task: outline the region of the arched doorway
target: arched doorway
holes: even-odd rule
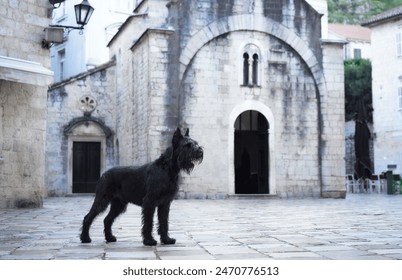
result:
[[[112,136],[112,131],[101,121],[95,118],[87,116],[73,119],[64,129],[64,133],[67,138],[68,144],[68,164],[67,169],[68,193],[95,193],[96,184],[101,174],[106,170],[107,143],[107,139]]]
[[[235,135],[234,139],[235,145],[235,149],[234,153],[235,157],[234,161],[235,165],[235,194],[269,194],[269,137],[268,131],[269,129],[269,124],[266,118],[262,114],[257,111],[252,110],[248,110],[239,115],[235,122]]]
[[[101,141],[94,142],[82,141],[73,141],[73,147],[72,180],[72,193],[95,193],[97,181],[99,180],[101,171]]]

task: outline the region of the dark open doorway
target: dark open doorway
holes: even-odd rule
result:
[[[73,145],[73,193],[95,193],[96,184],[100,177],[101,153],[101,142],[74,142]]]
[[[268,172],[269,168],[269,158],[268,135],[269,124],[265,117],[260,113],[256,111],[246,111],[237,118],[235,124],[235,194],[269,194],[269,176]]]

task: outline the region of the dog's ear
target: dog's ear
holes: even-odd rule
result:
[[[172,143],[173,147],[177,147],[178,144],[180,140],[183,136],[182,136],[180,128],[178,127],[175,132],[172,139]]]
[[[189,135],[189,128],[187,128],[185,135],[187,138]]]

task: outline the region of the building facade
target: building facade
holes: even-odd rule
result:
[[[371,59],[371,32],[369,28],[355,25],[339,24],[335,24],[333,23],[328,25],[329,38],[341,40],[345,40],[347,43],[344,47],[344,59],[346,60],[358,58]]]
[[[376,16],[363,24],[372,30],[372,79],[373,101],[374,143],[374,163],[375,173],[378,174],[388,170],[393,170],[398,174],[402,174],[402,150],[400,146],[402,139],[402,67],[401,63],[402,59],[402,5],[393,9]]]
[[[76,30],[69,32],[65,32],[64,42],[60,44],[54,44],[51,49],[51,62],[56,82],[59,82],[103,64],[109,62],[109,54],[107,46],[108,41],[111,39],[125,20],[132,12],[137,0],[116,0],[112,1],[88,1],[95,10],[84,30],[80,31]],[[83,1],[79,0],[66,0],[53,10],[53,25],[77,26],[74,10],[74,5]]]
[[[49,90],[47,105],[48,109],[47,114],[46,173],[45,184],[48,188],[48,196],[60,196],[73,193],[89,193],[94,192],[96,183],[102,172],[115,165],[114,158],[114,140],[113,127],[116,112],[114,104],[115,97],[114,68],[114,61],[105,64],[61,82],[53,84]]]
[[[78,76],[63,86],[64,92],[53,86],[49,94],[56,100],[64,100],[65,104],[47,104],[55,113],[68,111],[68,104],[75,106],[74,111],[59,119],[63,122],[52,128],[63,127],[57,139],[65,144],[58,149],[67,158],[71,150],[63,148],[78,142],[93,142],[90,135],[111,130],[109,136],[104,133],[107,147],[99,149],[106,160],[104,165],[140,165],[158,157],[166,148],[176,127],[189,128],[190,134],[205,148],[204,162],[189,176],[183,175],[179,196],[185,198],[219,198],[231,195],[275,195],[281,197],[345,197],[343,53],[343,44],[324,38],[326,1],[264,1],[260,0],[190,1],[145,0],[140,2],[109,43],[111,63],[103,70],[108,84],[113,86],[114,92],[84,91],[83,82],[89,89],[99,76],[94,72],[84,77]],[[80,100],[88,94],[95,98],[96,104],[105,108],[86,115],[76,109]],[[71,186],[67,178],[60,181],[48,173],[47,178],[53,182],[51,187],[61,193],[74,192],[74,178]],[[68,175],[68,166],[60,166],[60,172]],[[84,136],[76,140],[70,137],[77,134]],[[75,177],[73,166],[68,176]],[[85,140],[85,130],[92,130]],[[49,156],[50,149],[47,157],[50,162],[56,155]],[[114,82],[108,77],[113,74]],[[74,162],[74,153],[70,161]]]
[[[50,66],[49,51],[41,48],[41,42],[45,36],[43,30],[52,22],[49,13],[51,6],[47,0],[29,1],[16,1],[0,1],[0,208],[29,207],[41,207],[43,198],[47,192],[44,184],[45,162],[46,112],[47,86],[53,82],[53,72],[49,70]]]

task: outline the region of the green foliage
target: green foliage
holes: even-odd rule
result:
[[[354,119],[356,112],[357,107],[356,106],[358,100],[363,99],[369,117],[369,121],[372,122],[372,116],[371,112],[372,104],[372,68],[370,60],[366,59],[352,59],[344,62],[345,72],[345,101],[346,121]]]
[[[351,2],[348,0],[328,0],[328,4],[329,22],[338,23],[346,23],[353,24],[357,20],[355,13],[355,9],[351,9]]]
[[[345,70],[345,100],[346,120],[351,120],[355,118],[357,101],[363,99],[368,115],[369,119],[368,121],[372,122],[372,91],[371,62],[366,59],[353,59],[344,62]],[[402,0],[328,0],[328,5],[329,21],[334,23],[355,24],[357,25],[375,15],[396,7],[402,5]]]
[[[329,21],[333,23],[358,24],[366,20],[374,15],[381,13],[385,11],[393,8],[397,6],[402,5],[402,0],[328,0]]]

